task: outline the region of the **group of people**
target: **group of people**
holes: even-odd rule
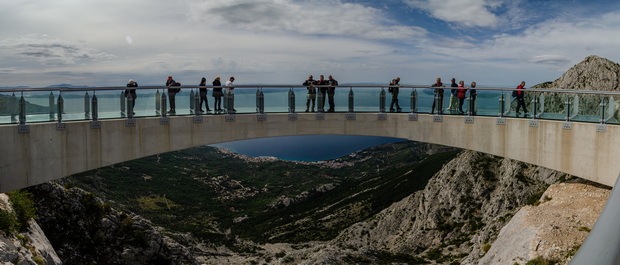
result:
[[[478,94],[476,90],[476,82],[472,82],[469,87],[465,87],[463,79],[457,84],[455,78],[451,78],[450,103],[447,109],[451,114],[464,114],[465,112],[463,109],[464,102],[466,98],[466,94],[469,89],[471,101],[470,110],[475,115],[475,101]],[[441,78],[437,78],[435,83],[430,86],[432,87],[436,87],[434,91],[435,95],[435,99],[432,106],[431,111],[432,114],[435,114],[435,109],[437,106],[438,113],[442,113],[442,108],[444,96],[444,91],[443,87],[445,87],[441,81]]]
[[[304,81],[302,85],[307,86],[307,99],[305,112],[315,112],[315,104],[317,92],[317,87],[322,96],[321,98],[322,100],[320,103],[323,108],[325,105],[325,99],[327,95],[328,100],[329,108],[326,112],[334,112],[335,110],[334,93],[335,95],[335,87],[338,86],[338,81],[334,79],[332,75],[329,75],[327,80],[324,79],[324,75],[320,75],[319,80],[314,80],[313,75],[309,75],[308,79]]]
[[[231,76],[225,84],[226,88],[224,91],[220,79],[220,77],[216,77],[212,82],[213,90],[212,95],[214,98],[214,111],[222,111],[221,104],[221,99],[224,93],[229,94],[233,94],[234,89],[233,84],[235,78]],[[168,96],[170,107],[168,113],[172,114],[176,114],[176,106],[175,97],[181,90],[180,88],[181,84],[175,81],[172,76],[168,76],[166,83],[166,87],[168,90]],[[199,83],[199,91],[200,101],[198,107],[199,108],[198,112],[204,113],[205,111],[202,107],[204,102],[207,113],[211,111],[208,104],[206,83],[207,81],[204,76]]]
[[[322,94],[320,106],[324,107],[326,97],[328,100],[329,108],[327,112],[335,112],[334,96],[336,87],[338,83],[331,74],[326,81],[323,75],[320,75],[319,80],[314,80],[313,75],[309,75],[308,79],[304,81],[302,85],[307,87],[307,99],[305,112],[315,112],[315,105],[317,93],[317,89]],[[476,82],[471,82],[470,87],[465,87],[464,83],[461,79],[457,85],[455,77],[451,79],[450,101],[449,106],[446,110],[453,114],[464,114],[463,106],[468,90],[471,99],[470,104],[470,112],[475,115],[475,102],[478,94],[476,90]],[[221,99],[225,94],[233,94],[234,89],[233,84],[235,78],[231,77],[226,82],[224,91],[219,76],[212,81],[215,111],[222,111],[221,104]],[[444,86],[440,78],[437,78],[435,83],[430,86],[434,87],[435,99],[432,105],[431,114],[443,114]],[[181,84],[175,81],[172,76],[168,76],[166,83],[170,107],[169,114],[176,114],[176,106],[175,97],[181,90],[180,88]],[[388,91],[392,96],[390,107],[390,112],[401,111],[398,100],[398,96],[400,87],[400,77],[396,77],[390,83],[388,87]],[[524,97],[525,81],[522,81],[513,93],[517,101],[516,115],[520,115],[520,109],[522,108],[525,114],[528,115]],[[199,88],[200,102],[198,108],[201,113],[205,112],[202,107],[204,103],[207,112],[211,112],[207,98],[206,78],[204,76],[199,83]],[[133,98],[132,109],[135,105],[135,99],[137,98],[136,89],[138,83],[131,78],[127,84],[124,96]],[[437,113],[434,112],[437,107]]]

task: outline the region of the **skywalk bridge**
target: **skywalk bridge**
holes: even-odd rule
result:
[[[390,93],[386,91],[389,86],[373,85],[340,85],[335,89],[335,112],[326,113],[328,99],[318,91],[314,111],[306,112],[307,87],[294,85],[235,85],[234,94],[227,94],[222,100],[224,110],[201,113],[197,86],[181,86],[181,92],[176,95],[176,114],[167,114],[168,90],[162,87],[139,87],[134,108],[133,99],[124,95],[125,87],[43,88],[0,89],[0,192],[11,191],[109,165],[152,155],[199,146],[238,140],[295,135],[364,135],[400,138],[473,150],[513,159],[553,169],[609,186],[614,186],[620,172],[620,163],[616,162],[620,154],[620,125],[615,98],[620,98],[620,93],[612,92],[541,89],[526,89],[529,116],[517,115],[514,110],[513,88],[476,88],[478,95],[474,99],[468,91],[462,112],[448,109],[450,102],[450,87],[444,87],[443,98],[430,86],[401,86],[399,96],[400,112],[389,112]],[[604,211],[587,241],[573,261],[580,262],[596,257],[597,263],[573,263],[578,264],[618,264],[620,252],[620,233],[615,224],[620,214],[620,198],[615,189]],[[212,86],[207,86],[209,106],[213,111]],[[433,103],[442,108],[431,113]]]

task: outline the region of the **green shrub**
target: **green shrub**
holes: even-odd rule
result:
[[[491,245],[487,243],[488,244],[485,244],[482,248],[482,250],[486,253],[490,250],[491,246]]]
[[[36,208],[31,193],[24,191],[18,190],[12,192],[6,193],[9,197],[17,218],[18,224],[18,230],[23,231],[29,227],[28,220],[36,218]]]
[[[560,263],[558,262],[560,261],[551,259],[546,259],[541,256],[539,256],[534,259],[527,262],[526,265],[554,265]]]
[[[10,234],[15,233],[19,225],[17,221],[17,218],[14,213],[9,212],[4,210],[0,210],[0,230],[4,231],[5,233]]]

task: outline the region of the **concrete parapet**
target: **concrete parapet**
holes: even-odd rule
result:
[[[376,113],[356,113],[356,119],[347,119],[347,113],[328,113],[323,120],[317,120],[314,114],[299,113],[297,120],[290,120],[287,113],[271,114],[264,120],[258,120],[254,114],[238,114],[233,122],[227,122],[224,115],[203,115],[203,123],[195,123],[192,116],[171,116],[169,125],[160,123],[160,118],[137,118],[135,126],[126,126],[126,119],[101,120],[101,127],[92,129],[89,121],[66,122],[64,130],[56,130],[56,123],[40,123],[30,124],[30,133],[18,133],[18,125],[0,125],[0,193],[22,188],[105,166],[152,155],[199,146],[238,140],[295,135],[360,135],[394,137],[473,150],[514,159],[567,173],[609,186],[613,186],[620,171],[620,164],[613,161],[618,156],[620,149],[614,147],[620,146],[620,126],[609,125],[606,132],[597,132],[597,124],[572,122],[572,129],[564,129],[562,121],[540,120],[537,127],[530,126],[529,119],[507,118],[505,125],[498,125],[495,117],[476,116],[473,122],[464,122],[463,116],[443,116],[442,122],[435,122],[432,115],[419,114],[417,120],[410,120],[408,113],[388,114],[386,120],[379,120]]]

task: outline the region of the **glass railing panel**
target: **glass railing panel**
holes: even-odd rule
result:
[[[63,110],[62,117],[63,121],[83,120],[87,119],[91,119],[90,111],[92,110],[91,101],[93,93],[86,91],[63,91],[59,94],[62,95],[64,104],[63,105]],[[86,107],[90,107],[87,113],[86,111]],[[87,105],[85,100],[89,100]]]

